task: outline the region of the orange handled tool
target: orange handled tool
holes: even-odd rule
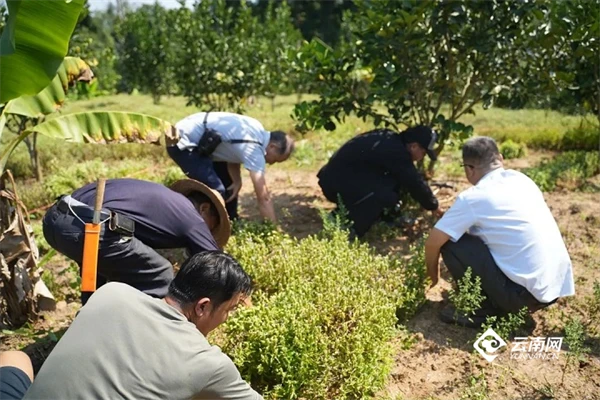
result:
[[[96,199],[92,223],[85,223],[85,230],[83,256],[81,286],[81,291],[92,293],[96,290],[97,268],[98,259],[99,241],[101,229],[100,219],[105,187],[106,178],[99,178],[97,182],[96,195]]]

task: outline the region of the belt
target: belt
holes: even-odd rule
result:
[[[83,219],[90,220],[90,222],[93,218],[94,211],[92,207],[87,205],[86,204],[74,199],[70,196],[64,196],[58,201],[57,205],[57,209],[64,213],[68,213],[72,210],[76,215]],[[104,220],[111,217],[110,210],[104,209],[101,210],[100,219]]]
[[[100,216],[101,221],[109,220],[108,227],[111,231],[126,235],[132,235],[135,231],[135,222],[131,219],[123,215],[107,209],[102,209]],[[94,212],[93,207],[74,199],[70,196],[63,196],[57,203],[57,209],[67,215],[71,211],[83,220],[92,221]]]

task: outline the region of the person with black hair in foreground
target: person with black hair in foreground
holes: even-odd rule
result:
[[[407,193],[426,209],[433,211],[437,217],[443,214],[439,208],[437,199],[413,163],[424,159],[426,153],[433,161],[437,158],[434,151],[437,135],[431,128],[424,126],[416,126],[399,133],[386,129],[377,129],[358,135],[346,143],[333,155],[325,166],[318,172],[319,184],[326,198],[337,205],[340,198],[353,224],[353,232],[361,238],[384,214],[384,210],[393,211],[398,204],[403,193]]]
[[[216,346],[211,346],[205,337],[213,330],[226,321],[229,315],[252,293],[251,279],[234,258],[220,251],[208,251],[193,255],[184,263],[169,287],[167,296],[163,299],[155,299],[123,283],[108,283],[92,295],[47,359],[31,384],[31,371],[21,359],[6,369],[0,369],[0,387],[11,388],[3,399],[183,399],[227,399],[246,400],[263,399],[241,377],[233,362]]]
[[[248,170],[257,199],[259,211],[262,217],[275,223],[277,219],[270,193],[267,187],[265,175],[266,164],[273,164],[286,161],[294,150],[294,140],[282,131],[267,131],[258,120],[244,115],[226,112],[199,112],[191,115],[178,122],[175,126],[177,141],[173,142],[167,140],[167,153],[189,178],[197,180],[219,192],[225,201],[228,214],[232,220],[238,219],[238,194],[242,186],[241,165]]]
[[[218,193],[199,182],[189,179],[177,181],[169,188],[157,183],[133,179],[108,179],[106,183],[101,219],[103,223],[100,235],[97,286],[111,280],[126,283],[152,296],[161,298],[165,296],[173,275],[173,267],[170,262],[158,253],[155,249],[187,248],[191,254],[206,250],[214,250],[224,247],[230,235],[231,227],[223,201]],[[82,265],[85,224],[92,221],[96,192],[96,183],[91,183],[77,190],[70,195],[62,196],[47,212],[43,220],[43,232],[48,244],[61,253]],[[82,304],[86,303],[89,293],[82,294]]]

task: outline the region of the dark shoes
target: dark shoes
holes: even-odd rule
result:
[[[497,314],[495,310],[491,309],[479,309],[473,315],[468,315],[456,310],[453,306],[449,305],[441,311],[439,315],[441,320],[446,323],[459,325],[460,326],[474,328],[480,328],[483,323],[485,323],[488,316],[492,316]]]

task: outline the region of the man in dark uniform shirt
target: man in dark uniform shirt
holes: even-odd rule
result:
[[[132,179],[112,179],[106,181],[106,185],[101,219],[102,223],[99,248],[97,287],[110,280],[126,283],[151,296],[161,298],[165,296],[173,275],[173,265],[153,249],[187,248],[192,254],[208,250],[216,250],[223,247],[229,238],[231,227],[224,203],[218,192],[195,180],[185,179],[177,182],[170,188],[157,183]],[[43,230],[46,240],[53,248],[81,265],[83,257],[84,225],[92,220],[96,194],[96,183],[91,183],[75,191],[69,196],[62,196],[47,212],[43,221]],[[89,296],[87,294],[81,297],[84,304]]]
[[[378,129],[356,136],[341,147],[318,173],[319,184],[326,198],[336,204],[339,196],[351,219],[354,231],[359,237],[365,234],[369,229],[381,216],[384,210],[393,208],[399,203],[401,191],[408,193],[427,210],[431,210],[438,215],[442,214],[436,198],[422,176],[414,165],[414,161],[421,161],[427,153],[432,160],[437,159],[433,147],[438,137],[431,128],[424,126],[418,126],[407,129],[399,134],[389,129]]]

